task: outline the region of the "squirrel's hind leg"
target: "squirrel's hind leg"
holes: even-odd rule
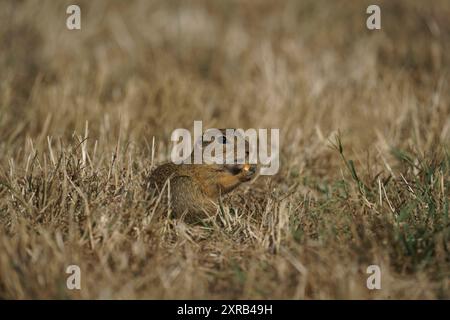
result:
[[[170,203],[174,217],[180,217],[183,213],[192,214],[201,214],[206,212],[211,214],[215,212],[216,208],[214,204],[201,190],[201,189],[191,177],[187,176],[178,176],[170,179]]]

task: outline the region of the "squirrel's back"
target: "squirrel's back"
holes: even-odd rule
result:
[[[214,205],[210,198],[212,191],[217,187],[209,180],[214,180],[211,176],[212,172],[210,166],[200,165],[189,165],[183,164],[177,165],[173,163],[166,163],[156,168],[152,173],[150,177],[150,186],[157,189],[158,191],[170,194],[170,202],[173,213],[177,216],[181,215],[185,211],[198,213],[205,210],[209,211],[214,210]]]

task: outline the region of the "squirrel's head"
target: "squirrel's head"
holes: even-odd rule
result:
[[[251,159],[253,147],[245,137],[241,130],[229,129],[208,129],[203,133],[202,138],[195,142],[194,149],[198,148],[202,157],[202,163],[210,166],[214,170],[226,175],[234,176],[243,182],[251,180],[256,174],[257,170],[256,159]],[[194,151],[191,156],[192,162],[194,159]]]

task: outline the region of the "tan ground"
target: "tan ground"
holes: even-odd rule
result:
[[[0,298],[279,298],[283,299],[450,298],[449,152],[450,124],[450,42],[450,1],[376,1],[382,7],[382,31],[368,31],[365,26],[367,1],[76,1],[82,8],[82,30],[69,32],[65,27],[67,1],[1,1],[0,7]],[[262,177],[234,194],[235,205],[225,205],[223,211],[197,225],[169,219],[163,205],[145,199],[145,179],[155,165],[169,159],[171,133],[176,127],[192,128],[194,120],[202,120],[207,127],[281,128],[281,171],[274,177]],[[69,291],[66,287],[66,267],[72,263],[82,267],[82,290]],[[383,289],[370,291],[366,287],[366,268],[373,263],[381,267]]]

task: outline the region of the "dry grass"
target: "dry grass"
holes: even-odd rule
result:
[[[82,31],[65,30],[65,1],[34,1],[1,1],[0,20],[0,298],[279,298],[283,299],[374,298],[450,298],[449,154],[450,120],[450,85],[448,80],[450,60],[450,2],[446,0],[427,1],[377,1],[382,7],[382,31],[370,32],[365,27],[367,1],[199,1],[77,1],[82,9]],[[179,127],[192,128],[193,120],[203,120],[205,127],[281,128],[281,170],[275,177],[262,177],[236,192],[216,216],[194,225],[168,218],[163,205],[155,206],[155,199],[146,200],[145,182],[152,168],[151,153],[155,151],[155,164],[168,160],[170,132]],[[67,291],[65,269],[68,264],[78,264],[82,271],[82,290]],[[366,268],[373,263],[382,266],[382,290],[369,291],[366,287]]]

